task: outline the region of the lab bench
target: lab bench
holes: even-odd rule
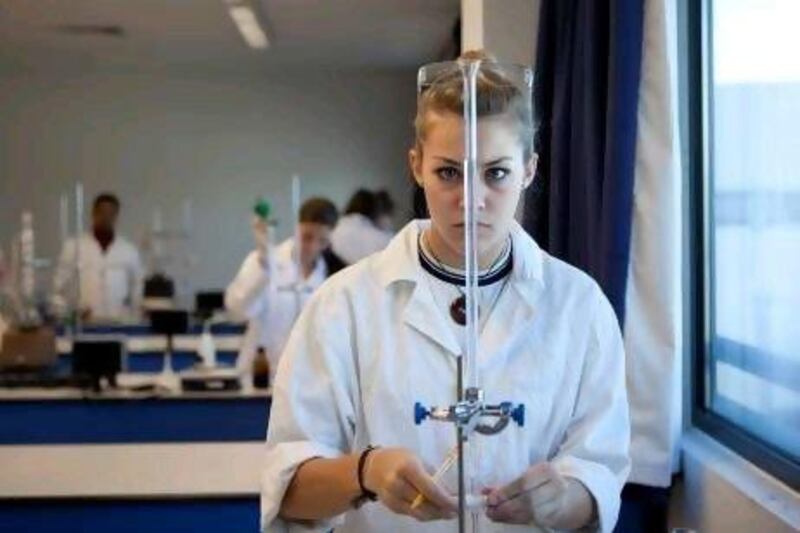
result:
[[[0,388],[0,533],[8,531],[140,531],[256,531],[258,527],[258,503],[259,483],[271,397],[270,390],[188,392],[172,389],[135,390],[130,387],[104,390],[100,393],[74,388]],[[123,386],[162,371],[165,339],[151,334],[147,325],[86,328],[85,335],[125,335],[127,351],[126,372],[119,376]],[[243,325],[223,324],[212,327],[219,362],[233,365],[244,330]],[[201,330],[194,327],[188,335],[177,335],[174,340],[173,368],[177,373],[197,363],[195,352]],[[60,330],[58,372],[67,373],[71,365],[69,336]]]

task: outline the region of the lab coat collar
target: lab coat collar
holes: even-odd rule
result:
[[[438,309],[431,293],[424,284],[425,273],[418,261],[418,238],[421,232],[430,225],[430,220],[414,220],[405,226],[376,259],[377,272],[383,287],[390,291],[393,284],[413,284],[413,291],[404,311],[404,321],[409,325],[456,356],[461,355],[461,348],[442,310]],[[544,286],[543,269],[543,252],[516,221],[511,230],[513,250],[513,268],[509,280],[509,295],[503,300],[511,300],[501,307],[511,311],[507,316],[514,324],[531,320],[534,313],[534,303],[537,293]],[[485,333],[492,331],[489,325],[494,320],[490,317]]]
[[[315,287],[321,284],[327,278],[327,267],[324,259],[321,254],[316,260],[313,271],[307,278],[303,278],[301,273],[297,269],[297,264],[295,260],[295,251],[296,245],[294,237],[290,237],[279,246],[276,252],[277,258],[286,264],[292,265],[293,278],[301,285],[310,285]]]
[[[384,287],[398,281],[409,281],[415,283],[419,282],[424,274],[418,260],[418,239],[421,232],[430,226],[430,220],[412,220],[392,240],[387,247],[378,258],[379,276]],[[544,287],[543,266],[543,252],[536,243],[518,223],[514,221],[511,230],[513,253],[513,266],[510,282],[535,282]]]
[[[93,233],[91,231],[82,233],[80,246],[83,251],[85,246],[91,248],[91,250],[95,251],[102,256],[109,256],[114,251],[126,246],[128,242],[122,235],[117,232],[116,231],[113,239],[106,250],[103,250]]]

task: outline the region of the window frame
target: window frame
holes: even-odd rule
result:
[[[692,378],[691,423],[763,470],[784,482],[794,490],[800,490],[800,463],[796,462],[783,451],[706,407],[714,386],[710,365],[714,358],[711,335],[714,330],[710,276],[713,233],[710,222],[713,218],[713,205],[710,200],[709,192],[714,169],[710,154],[713,141],[712,118],[713,109],[711,89],[712,85],[711,71],[712,45],[710,25],[713,0],[686,0],[683,4],[684,19],[681,24],[685,42],[686,78],[683,117],[688,138],[686,144],[688,191],[687,214],[689,226],[687,248],[689,272],[689,340]]]

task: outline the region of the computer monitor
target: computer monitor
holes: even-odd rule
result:
[[[160,273],[156,273],[145,280],[144,285],[144,298],[173,298],[175,294],[175,289],[173,280]]]
[[[76,338],[73,343],[72,358],[72,372],[75,377],[85,378],[95,391],[99,391],[101,379],[106,378],[110,386],[116,386],[116,376],[122,370],[124,355],[124,341],[119,339],[85,338]]]
[[[189,324],[189,314],[187,311],[175,310],[152,310],[149,314],[151,326],[151,331],[157,334],[163,334],[167,337],[166,348],[164,355],[164,364],[162,372],[166,374],[172,374],[173,336],[179,334],[184,334],[188,332]]]
[[[225,308],[223,291],[204,291],[202,292],[197,292],[195,299],[195,314],[202,319],[205,320],[211,317],[217,311],[222,310]]]
[[[151,330],[155,333],[170,336],[180,334],[184,334],[188,332],[189,324],[189,313],[184,310],[154,310],[149,312]]]

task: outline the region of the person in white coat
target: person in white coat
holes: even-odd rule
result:
[[[77,267],[80,281],[78,309],[84,320],[100,321],[109,320],[113,321],[135,319],[140,309],[142,297],[144,270],[138,249],[128,240],[117,233],[116,228],[121,206],[118,198],[114,194],[104,193],[95,198],[92,209],[92,229],[90,233],[68,240],[64,243],[54,275],[52,304],[57,315],[66,312],[70,302],[74,302],[74,294],[76,279],[76,252],[79,260]]]
[[[331,247],[333,252],[343,261],[347,264],[352,264],[386,247],[393,235],[391,229],[391,219],[394,208],[392,200],[384,190],[375,192],[364,189],[358,189],[350,199],[345,209],[345,213],[339,221],[331,236]]]
[[[456,502],[451,489],[433,480],[432,473],[456,443],[452,424],[414,424],[413,404],[450,405],[456,401],[457,379],[456,358],[463,353],[463,309],[460,305],[463,282],[463,126],[460,76],[427,89],[418,100],[415,147],[410,151],[410,164],[416,181],[424,190],[431,219],[411,221],[385,249],[332,277],[311,298],[289,337],[274,385],[261,497],[262,531],[329,530],[352,532],[453,532]],[[481,532],[592,528],[611,532],[617,519],[621,490],[629,470],[629,426],[622,339],[613,310],[597,284],[587,275],[542,251],[513,218],[522,190],[532,182],[536,165],[529,97],[484,72],[478,80],[478,163],[482,180],[475,185],[478,228],[480,334],[478,352],[481,381],[488,404],[511,400],[526,405],[525,427],[510,426],[496,436],[471,435],[470,444],[478,447],[480,458],[473,473],[488,504],[479,516]],[[423,505],[413,505],[420,494]]]
[[[256,249],[248,254],[225,293],[225,306],[232,313],[248,320],[248,325],[237,360],[237,368],[244,377],[250,375],[258,348],[264,349],[270,364],[270,374],[274,375],[280,355],[291,328],[308,298],[336,268],[326,259],[325,252],[330,246],[330,234],[337,222],[338,212],[334,204],[323,198],[311,198],[300,207],[297,233],[300,239],[298,262],[298,247],[293,236],[274,248],[270,244],[268,223],[255,216],[252,223]]]

